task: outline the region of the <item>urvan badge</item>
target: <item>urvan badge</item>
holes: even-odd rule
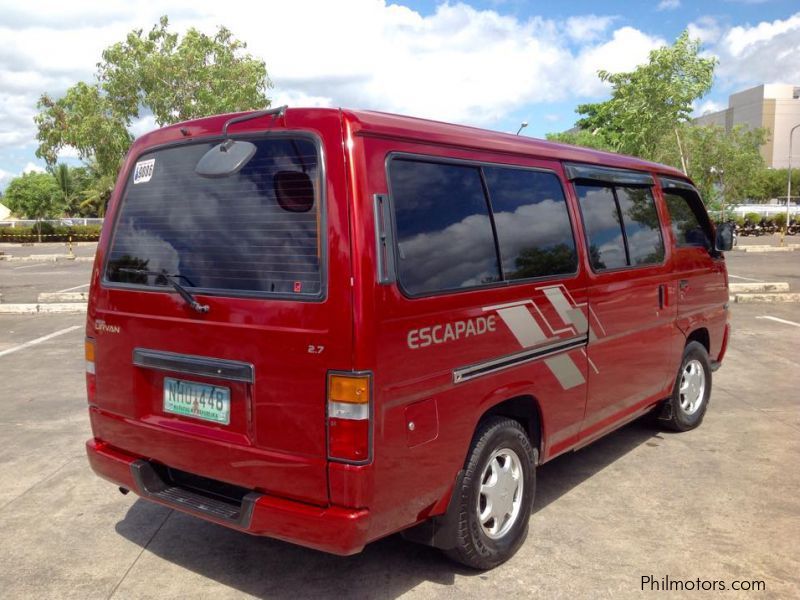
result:
[[[134,171],[133,184],[146,183],[150,181],[154,172],[155,159],[148,159],[150,160],[141,161],[136,163]]]
[[[100,319],[95,319],[95,328],[98,333],[102,332],[113,333],[121,333],[121,327],[117,325],[111,325],[107,324],[104,320]]]

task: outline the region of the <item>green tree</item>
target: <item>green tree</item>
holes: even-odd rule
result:
[[[38,220],[57,217],[63,208],[63,202],[61,192],[54,177],[48,173],[28,173],[13,179],[7,187],[4,198],[4,202],[12,212],[25,218]],[[38,239],[41,243],[41,222],[37,222]]]
[[[687,173],[693,180],[706,203],[716,207],[723,201],[727,204],[739,203],[749,197],[753,182],[764,169],[764,162],[759,150],[760,146],[766,141],[768,132],[764,129],[750,129],[744,126],[734,127],[729,133],[717,126],[699,126],[685,125],[680,128],[680,135],[683,141],[683,161],[675,144],[663,143],[654,159],[680,168],[682,162],[686,165]]]
[[[551,141],[602,150],[613,151],[614,149],[609,141],[598,131],[593,132],[585,130],[580,129],[557,133],[550,133],[546,134],[546,138]]]
[[[52,166],[56,163],[59,151],[68,145],[75,148],[83,160],[93,159],[105,173],[116,173],[123,158],[134,138],[127,129],[131,122],[131,118],[124,118],[115,111],[109,98],[98,85],[80,82],[67,90],[64,97],[54,101],[48,94],[43,94],[36,105],[40,112],[33,118],[38,128],[37,137],[40,143],[35,154]]]
[[[115,177],[133,138],[128,129],[134,121],[144,114],[153,114],[158,126],[212,114],[262,108],[270,105],[266,92],[271,86],[264,62],[245,52],[246,44],[234,38],[228,29],[221,27],[213,37],[192,28],[182,37],[168,30],[168,19],[165,15],[146,35],[141,29],[130,32],[125,40],[106,48],[98,65],[97,83],[80,82],[68,89],[64,97],[55,100],[46,93],[40,97],[36,119],[39,144],[36,154],[54,166],[60,150],[66,146],[74,146],[83,160],[95,160],[95,167],[102,177]]]
[[[757,172],[751,180],[746,190],[746,197],[756,200],[767,200],[777,198],[785,198],[787,191],[788,173],[788,169],[777,169],[763,168]],[[800,169],[792,169],[792,193],[793,197],[797,194],[796,190],[800,191]]]
[[[574,249],[564,244],[558,244],[549,248],[528,247],[522,249],[515,261],[516,270],[511,277],[518,279],[533,277],[557,273],[569,273],[575,270],[577,258]]]
[[[693,103],[711,89],[716,59],[700,57],[700,42],[689,38],[688,32],[684,31],[672,45],[651,51],[648,63],[640,66],[631,72],[613,73],[603,70],[598,73],[600,79],[612,85],[611,98],[605,102],[579,105],[576,112],[584,116],[576,123],[581,129],[601,135],[615,151],[650,159],[655,158],[660,146],[670,134],[677,148],[680,144],[678,126],[690,119]]]
[[[60,190],[63,208],[66,214],[71,216],[76,208],[73,204],[75,197],[75,188],[72,173],[72,169],[67,165],[63,163],[58,163],[52,173]]]
[[[73,178],[76,182],[78,202],[78,211],[81,216],[90,217],[103,217],[115,184],[116,176],[109,174],[103,174],[99,169],[95,161],[90,160],[85,167],[74,169]]]

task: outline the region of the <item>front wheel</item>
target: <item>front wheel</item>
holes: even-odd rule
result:
[[[703,345],[697,342],[690,342],[685,348],[680,368],[678,372],[671,397],[667,400],[669,404],[668,417],[661,420],[666,426],[677,431],[687,431],[700,425],[706,412],[711,391],[711,371],[709,363],[708,353]]]
[[[493,417],[481,423],[473,439],[460,487],[453,492],[458,495],[452,509],[457,511],[457,545],[446,553],[454,560],[472,568],[484,570],[492,568],[508,560],[517,550],[526,538],[530,513],[535,493],[535,475],[536,453],[520,423],[507,418]]]

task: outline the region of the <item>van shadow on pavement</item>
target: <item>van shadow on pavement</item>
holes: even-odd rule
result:
[[[161,597],[181,596],[189,590],[210,592],[208,581],[198,581],[194,574],[247,594],[262,598],[361,597],[394,599],[425,581],[444,586],[453,585],[456,576],[486,576],[453,563],[437,550],[408,542],[396,535],[369,544],[361,554],[348,557],[338,557],[267,538],[250,536],[161,507],[139,499],[130,508],[124,519],[116,524],[117,533],[147,550],[120,586],[120,592],[135,595],[137,589],[158,589]],[[539,469],[534,514],[641,444],[660,436],[658,430],[646,417],[635,421],[578,452],[559,457]],[[150,526],[165,520],[155,536],[143,536],[143,525],[149,522]]]

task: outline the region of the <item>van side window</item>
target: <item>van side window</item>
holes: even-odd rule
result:
[[[658,217],[651,188],[616,186],[597,184],[580,184],[575,186],[578,196],[589,246],[590,261],[594,270],[602,270],[662,263],[665,251]]]
[[[671,193],[664,193],[665,202],[670,216],[671,226],[678,247],[697,246],[708,249],[712,248],[710,237],[698,219],[695,204],[682,195]]]
[[[578,195],[584,226],[588,240],[590,260],[592,267],[596,270],[613,269],[627,266],[627,256],[621,222],[612,187],[595,185],[576,185],[575,188]]]
[[[650,188],[638,187],[616,187],[615,190],[624,226],[629,255],[629,261],[632,266],[662,263],[665,251],[658,217],[653,196]]]
[[[515,168],[484,167],[483,171],[491,202],[502,260],[504,279],[520,279],[571,273],[577,271],[577,255],[563,189],[557,176],[551,173]]]
[[[496,282],[501,279],[491,219],[478,167],[461,165],[425,162],[416,160],[395,159],[390,162],[389,173],[395,212],[399,261],[398,272],[400,283],[407,292],[414,295],[443,290],[465,288]]]

